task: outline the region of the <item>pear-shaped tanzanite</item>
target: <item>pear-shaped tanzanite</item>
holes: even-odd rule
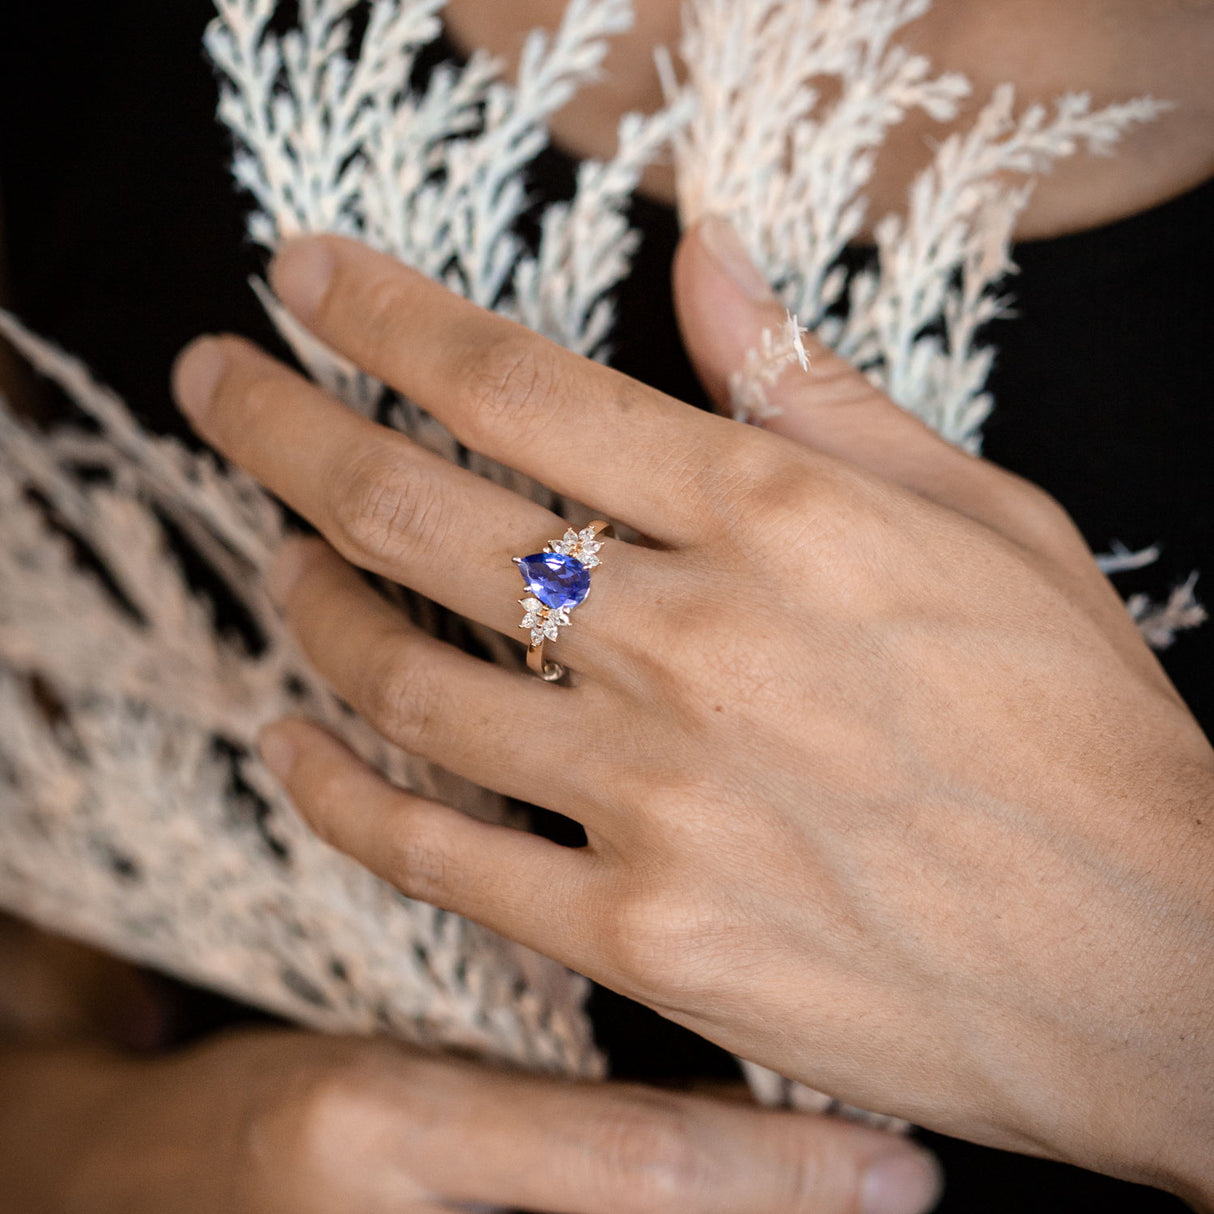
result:
[[[530,594],[552,610],[575,607],[586,598],[590,587],[590,572],[579,559],[559,553],[540,553],[517,559],[516,563]]]

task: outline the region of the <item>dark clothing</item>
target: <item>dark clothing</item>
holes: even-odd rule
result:
[[[214,121],[215,83],[201,53],[201,32],[212,11],[208,0],[69,2],[55,5],[7,4],[0,20],[0,161],[9,302],[30,326],[82,357],[154,428],[185,433],[166,392],[168,369],[176,350],[197,332],[233,329],[279,348],[245,281],[264,264],[242,235],[247,200],[237,195],[228,174],[229,140]],[[1161,543],[1160,563],[1117,579],[1119,589],[1160,598],[1197,568],[1210,575],[1203,588],[1214,599],[1214,400],[1214,182],[1151,212],[1086,234],[1022,245],[1017,249],[1016,319],[993,325],[989,337],[1001,349],[992,382],[998,406],[986,429],[986,455],[1044,486],[1067,506],[1096,552],[1119,540],[1134,549]],[[945,1214],[1164,1212],[1183,1209],[1173,1198],[1070,1169],[923,1134],[949,1173]],[[645,239],[633,274],[620,293],[613,362],[618,368],[687,401],[707,404],[678,342],[668,276],[678,230],[670,210],[639,199],[633,213]],[[733,1073],[733,1062],[715,1048],[608,992],[594,999],[596,1021],[617,1075],[663,1081]],[[1169,673],[1209,732],[1214,715],[1214,625],[1181,636],[1164,658]],[[573,174],[568,160],[553,151],[536,167],[535,187],[548,196],[568,191]]]

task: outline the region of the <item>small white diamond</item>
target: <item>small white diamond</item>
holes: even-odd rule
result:
[[[549,613],[547,607],[534,597],[519,601],[526,611],[520,627],[524,629],[531,629],[533,646],[538,644],[545,634],[545,630],[549,627]]]
[[[588,568],[593,568],[601,564],[601,563],[598,557],[592,554],[582,555],[581,562]]]

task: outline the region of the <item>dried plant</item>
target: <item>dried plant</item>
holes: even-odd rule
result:
[[[695,100],[695,115],[675,136],[679,205],[685,223],[710,213],[728,217],[790,312],[950,441],[976,452],[991,402],[985,390],[992,354],[977,341],[982,328],[1004,310],[997,288],[1012,268],[1008,255],[1015,222],[1030,198],[1034,177],[1081,149],[1107,154],[1130,126],[1155,119],[1167,106],[1148,97],[1093,111],[1086,95],[1067,95],[1052,109],[1035,104],[1016,116],[1012,86],[999,87],[968,130],[949,134],[911,187],[906,215],[890,214],[876,221],[874,263],[849,275],[840,258],[864,230],[868,208],[864,193],[889,130],[917,111],[941,123],[955,119],[971,84],[957,73],[934,75],[929,61],[898,43],[894,35],[929,9],[931,0],[699,0],[687,8],[681,54],[688,78],[679,86],[667,67],[668,93]]]
[[[92,382],[84,368],[5,317],[0,328],[38,368],[58,381],[93,425],[38,435],[0,410],[0,699],[11,727],[0,741],[0,903],[41,922],[323,1028],[395,1032],[410,1040],[462,1047],[530,1066],[589,1076],[602,1070],[581,1006],[584,980],[459,918],[407,900],[313,838],[251,755],[259,726],[291,710],[320,718],[398,783],[496,821],[507,816],[500,799],[398,752],[345,709],[309,669],[263,591],[263,573],[284,529],[281,509],[244,475],[139,430],[119,400]],[[234,176],[254,198],[249,234],[268,249],[293,232],[331,229],[364,238],[486,306],[515,317],[585,355],[603,355],[613,313],[609,293],[628,269],[636,240],[622,213],[642,170],[678,115],[624,119],[616,158],[582,166],[573,199],[542,211],[538,250],[527,252],[515,228],[531,207],[520,173],[546,143],[546,118],[598,71],[608,38],[631,21],[629,0],[573,0],[557,35],[528,38],[518,89],[501,81],[499,65],[477,53],[464,68],[438,67],[422,90],[411,86],[417,53],[438,35],[441,0],[302,0],[297,29],[275,33],[276,0],[220,0],[205,42],[222,76],[219,115],[235,134]],[[364,412],[376,409],[384,390],[296,327],[259,282],[258,291],[313,376]],[[257,640],[218,632],[213,608],[178,559],[183,547],[204,562]],[[406,401],[390,413],[415,438],[455,459],[461,452],[442,428]],[[506,469],[477,462],[477,470],[559,507],[545,491]],[[518,658],[503,638],[488,633],[481,639],[504,661]]]
[[[0,714],[0,904],[54,928],[320,1028],[358,1032],[389,1031],[416,1042],[457,1047],[539,1069],[595,1076],[602,1068],[581,1009],[584,980],[455,916],[404,898],[313,836],[251,754],[259,727],[279,715],[301,711],[325,722],[397,782],[486,818],[504,819],[498,798],[402,754],[349,712],[313,674],[263,589],[265,569],[283,530],[282,510],[243,474],[139,431],[120,401],[93,383],[84,368],[0,314],[0,330],[38,368],[62,386],[97,429],[34,434],[0,409]],[[213,609],[182,567],[183,546],[204,559],[247,620],[243,636],[217,630]]]

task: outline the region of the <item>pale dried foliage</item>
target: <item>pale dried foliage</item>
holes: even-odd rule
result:
[[[742,367],[730,374],[729,387],[733,417],[740,422],[758,422],[779,415],[780,409],[770,400],[769,393],[790,366],[797,366],[804,372],[809,370],[810,359],[803,341],[806,330],[790,311],[784,325],[778,330],[764,328],[756,345],[747,351]]]
[[[283,714],[300,712],[323,721],[396,782],[490,819],[504,818],[498,799],[390,747],[338,701],[310,670],[263,588],[265,569],[284,529],[281,508],[242,474],[139,431],[120,401],[93,383],[83,367],[0,314],[0,330],[34,365],[60,383],[97,429],[35,434],[0,410],[0,742],[0,904],[46,925],[320,1028],[356,1032],[389,1031],[421,1044],[450,1046],[540,1069],[594,1076],[602,1067],[580,1008],[584,980],[457,917],[406,899],[312,835],[251,754],[259,727]],[[216,628],[212,607],[186,576],[178,555],[183,542],[206,561],[259,636],[259,644]],[[108,571],[108,586],[77,558],[79,544]]]
[[[1148,643],[1157,650],[1167,649],[1174,643],[1179,632],[1199,627],[1208,620],[1208,612],[1196,597],[1196,586],[1199,575],[1195,570],[1183,583],[1175,587],[1165,602],[1158,604],[1145,594],[1134,594],[1127,602],[1128,609]]]
[[[501,81],[501,64],[477,50],[462,69],[440,64],[420,95],[407,87],[418,50],[436,36],[442,0],[375,0],[366,32],[356,41],[349,13],[357,0],[303,0],[301,28],[279,40],[266,32],[277,0],[218,0],[219,16],[207,32],[206,45],[224,79],[219,114],[236,139],[235,174],[257,204],[249,219],[250,236],[268,249],[299,231],[335,231],[357,236],[483,306],[515,319],[574,351],[592,358],[604,355],[614,312],[609,294],[626,274],[638,239],[622,213],[645,167],[668,139],[686,104],[649,118],[629,114],[620,122],[618,153],[608,162],[583,162],[572,201],[547,206],[540,217],[539,248],[528,250],[516,226],[530,205],[522,172],[547,144],[546,122],[584,83],[597,77],[611,36],[631,26],[632,0],[572,0],[555,35],[533,30],[523,45],[516,88]],[[314,376],[356,406],[368,411],[381,399],[382,389],[289,324],[271,303],[272,313]],[[457,447],[409,406],[406,427],[454,458]],[[477,469],[513,483],[516,474],[486,465]]]
[[[410,1040],[456,1046],[533,1067],[589,1075],[602,1070],[582,1009],[583,980],[459,918],[404,899],[310,835],[252,755],[258,727],[289,711],[320,718],[399,784],[499,821],[506,815],[501,800],[400,753],[342,707],[308,668],[263,590],[264,572],[284,529],[281,508],[245,476],[140,431],[119,400],[93,383],[81,366],[4,318],[3,331],[31,361],[63,386],[93,426],[38,435],[0,412],[0,693],[8,729],[0,740],[0,903],[51,926],[322,1028],[394,1032]],[[624,119],[616,158],[582,166],[573,200],[544,210],[537,252],[526,251],[515,228],[530,206],[520,173],[546,143],[546,120],[602,64],[606,39],[632,20],[628,0],[574,0],[556,36],[531,35],[518,89],[482,54],[461,69],[438,67],[422,91],[408,87],[417,54],[438,35],[440,0],[303,0],[297,29],[274,33],[275,0],[221,0],[205,41],[222,77],[220,116],[236,135],[235,178],[254,198],[249,234],[269,250],[295,231],[330,230],[361,237],[461,292],[591,357],[603,354],[613,315],[609,293],[628,269],[636,240],[622,213],[642,170],[676,115]],[[313,377],[366,413],[380,405],[384,389],[310,338],[255,284]],[[211,605],[191,582],[174,551],[183,543],[207,564],[260,643],[217,631]],[[392,414],[418,440],[454,459],[461,454],[443,428],[405,401]],[[546,492],[508,470],[476,461],[477,470],[559,507]],[[481,638],[504,661],[518,656],[499,636]]]
[[[728,218],[782,301],[799,320],[950,441],[976,452],[991,402],[985,390],[993,353],[977,341],[981,328],[1004,311],[998,286],[1012,268],[1008,255],[1014,226],[1032,191],[1033,177],[1080,150],[1108,154],[1129,127],[1156,118],[1167,106],[1147,97],[1093,111],[1087,95],[1066,95],[1051,109],[1035,104],[1016,114],[1012,86],[998,88],[968,130],[949,133],[912,186],[906,211],[876,219],[874,263],[849,274],[840,258],[869,220],[865,191],[888,132],[917,111],[942,124],[955,119],[971,84],[957,73],[935,74],[926,57],[913,54],[895,39],[901,29],[927,11],[931,0],[699,0],[687,8],[681,53],[687,81],[678,87],[668,71],[668,93],[696,101],[694,116],[675,138],[679,205],[685,223],[711,213]]]

